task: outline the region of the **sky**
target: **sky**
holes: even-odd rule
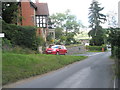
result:
[[[68,9],[70,9],[71,13],[72,14],[78,17],[77,18],[77,19],[82,21],[83,25],[87,26],[89,25],[88,20],[88,15],[89,11],[88,7],[89,8],[92,1],[93,0],[39,0],[39,2],[43,2],[48,3],[48,6],[50,15],[54,14],[52,13],[57,13],[64,12]],[[101,7],[104,7],[104,10],[101,12],[106,15],[107,14],[110,12],[113,12],[117,14],[118,12],[118,4],[119,0],[98,0],[98,1],[101,5]],[[34,1],[36,0],[32,0]]]

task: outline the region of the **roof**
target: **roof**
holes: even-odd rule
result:
[[[32,2],[30,2],[31,6],[33,6],[33,8],[37,9],[37,6]]]
[[[37,7],[36,15],[49,15],[48,4],[46,3],[35,3],[35,4]]]

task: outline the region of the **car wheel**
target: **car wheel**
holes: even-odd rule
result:
[[[59,52],[57,52],[56,55],[59,55]]]

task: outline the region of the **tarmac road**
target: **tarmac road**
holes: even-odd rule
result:
[[[73,64],[67,66],[63,68],[52,72],[29,80],[22,81],[22,83],[18,83],[10,86],[10,87],[15,88],[113,88],[114,86],[114,82],[113,78],[114,76],[113,72],[112,67],[114,63],[109,57],[111,53],[109,52],[102,52],[98,53],[90,53],[85,55],[90,56],[88,58],[82,61],[77,62]]]

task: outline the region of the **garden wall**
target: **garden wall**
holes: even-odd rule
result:
[[[75,54],[84,53],[86,52],[85,46],[75,46],[71,47],[67,47],[68,53],[67,51],[67,55],[71,55]]]

